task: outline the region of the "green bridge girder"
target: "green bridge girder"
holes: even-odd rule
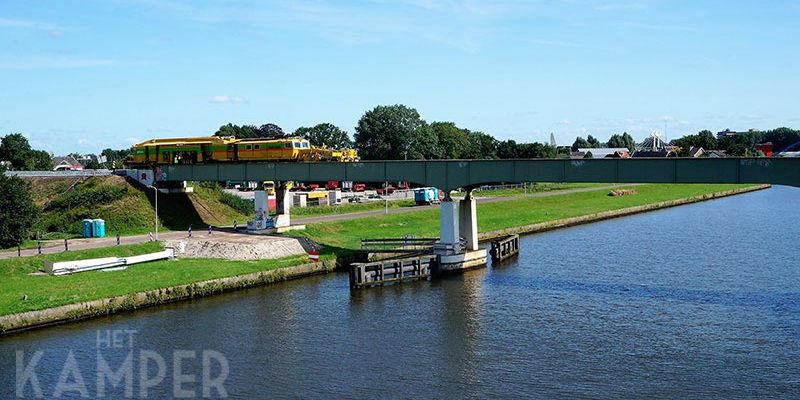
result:
[[[598,182],[621,183],[767,183],[800,187],[800,158],[651,158],[619,159],[603,158],[599,159],[527,159],[505,160],[420,160],[398,161],[367,161],[346,163],[328,162],[224,163],[184,165],[171,165],[161,168],[159,181],[299,181],[303,182],[332,180],[366,182],[387,182],[405,181],[439,188],[445,191],[503,182]]]

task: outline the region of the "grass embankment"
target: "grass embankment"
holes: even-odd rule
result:
[[[753,185],[695,184],[660,184],[635,186],[636,194],[616,197],[608,196],[608,190],[599,190],[545,197],[530,197],[500,202],[477,204],[479,232],[486,232],[528,225],[555,220],[673,200],[701,196]],[[425,209],[418,212],[372,216],[365,218],[325,223],[308,224],[306,230],[294,234],[304,235],[322,244],[343,249],[360,249],[360,240],[364,238],[397,237],[412,235],[419,237],[436,237],[439,232],[439,211],[435,209]]]
[[[581,183],[530,183],[526,189],[522,187],[516,188],[504,188],[475,191],[475,196],[484,197],[505,197],[520,196],[526,193],[530,194],[570,189],[586,188],[598,186],[607,186],[611,184]],[[309,216],[316,216],[353,213],[366,211],[381,210],[387,207],[387,202],[380,200],[374,200],[364,203],[346,203],[338,205],[298,208],[292,208],[291,214],[298,217]],[[413,207],[417,204],[412,199],[394,200],[388,201],[388,208],[400,208]],[[463,197],[463,193],[453,193],[453,198]]]
[[[387,207],[386,201],[380,200],[375,200],[364,203],[346,203],[338,205],[328,205],[300,208],[291,208],[291,215],[299,217],[306,216],[316,216],[353,213],[366,211],[381,210]],[[388,201],[388,208],[402,208],[415,206],[414,199],[405,199],[403,200],[394,200]]]
[[[478,190],[474,191],[474,195],[478,197],[508,197],[563,190],[573,189],[577,189],[616,185],[608,183],[528,183],[527,188],[523,187],[500,188],[485,190]],[[453,197],[459,197],[463,198],[463,194],[454,194]]]
[[[118,176],[83,178],[37,178],[29,180],[32,195],[41,212],[32,232],[39,232],[43,240],[81,237],[82,219],[105,219],[107,236],[145,234],[154,229],[154,211],[155,199],[153,190],[130,182]],[[228,225],[235,221],[244,222],[252,212],[252,206],[249,202],[224,192],[217,185],[194,185],[194,193],[158,194],[160,230],[185,230],[190,224],[199,227],[206,225]],[[26,247],[35,246],[35,242],[28,241]]]
[[[114,256],[129,256],[159,251],[163,248],[156,242],[76,251],[48,255],[0,260],[0,315],[5,315],[112,297],[208,280],[276,269],[306,263],[308,258],[304,255],[272,260],[248,261],[232,261],[217,259],[186,259],[157,261],[132,266],[125,270],[109,272],[93,271],[64,276],[30,275],[42,269],[44,260],[63,261]],[[331,258],[329,254],[322,258]]]

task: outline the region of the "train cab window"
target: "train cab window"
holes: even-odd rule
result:
[[[162,155],[162,161],[168,161],[169,159],[169,153],[165,152],[163,152]]]
[[[294,147],[297,148],[301,148],[301,143],[299,142],[294,142]]]
[[[246,145],[246,150],[252,150],[252,145]]]
[[[292,148],[292,144],[291,142],[287,142],[284,144],[284,148]]]
[[[253,145],[253,148],[256,150],[260,149],[260,145]]]
[[[302,145],[303,148],[309,148],[309,143],[307,142],[303,142]]]

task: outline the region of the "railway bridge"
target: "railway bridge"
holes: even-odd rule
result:
[[[372,182],[405,181],[441,189],[446,193],[440,212],[440,238],[436,251],[444,265],[464,265],[470,261],[470,254],[482,253],[485,261],[485,252],[478,252],[476,201],[471,195],[472,190],[482,185],[500,183],[545,182],[667,183],[765,183],[800,187],[800,158],[656,158],[616,159],[597,159],[436,160],[333,162],[268,162],[171,165],[161,168],[158,181],[276,181],[325,181],[330,180]],[[278,210],[285,217],[280,222],[288,225],[289,204],[285,185],[276,185]],[[456,202],[449,195],[450,191],[463,188],[467,193],[464,199]]]

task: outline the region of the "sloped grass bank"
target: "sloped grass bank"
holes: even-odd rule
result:
[[[154,229],[155,209],[155,195],[153,190],[131,182],[119,176],[85,178],[38,178],[30,180],[32,194],[42,213],[32,230],[33,239],[37,232],[43,240],[81,237],[82,220],[99,218],[105,220],[107,236],[146,234]],[[226,193],[218,185],[195,185],[193,193],[158,194],[159,228],[165,230],[186,230],[190,225],[199,228],[209,225],[227,225],[237,221],[242,224],[251,215],[252,205],[248,202]],[[30,242],[25,244],[30,247]]]

